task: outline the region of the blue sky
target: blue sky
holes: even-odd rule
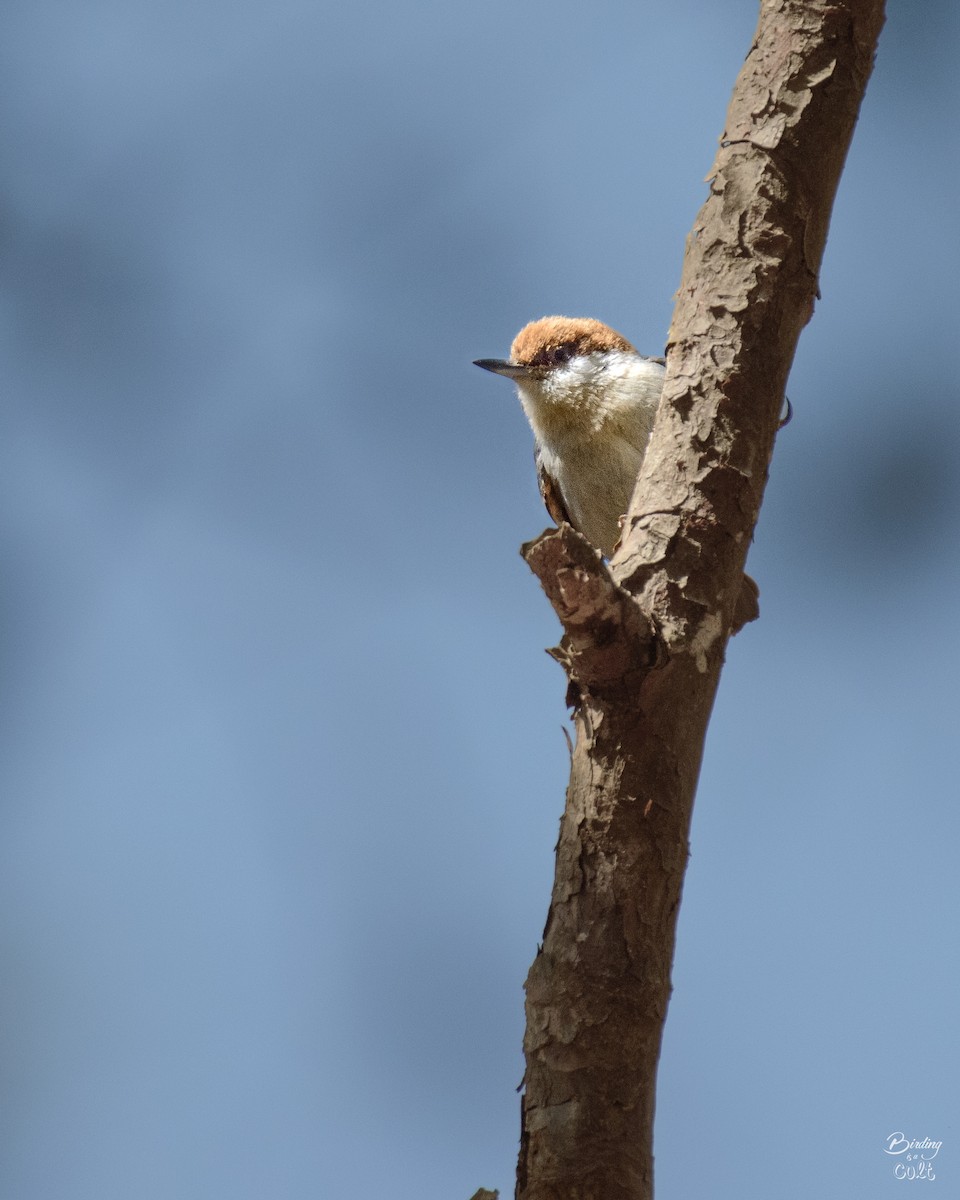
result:
[[[466,1198],[481,1184],[512,1195],[521,1072],[522,983],[544,925],[566,769],[562,673],[543,653],[559,630],[516,548],[544,527],[527,428],[509,387],[469,364],[502,353],[525,321],[550,312],[602,317],[650,354],[662,351],[684,247],[757,11],[745,2],[359,5],[10,1],[0,17],[3,189],[0,675],[0,1095],[4,1132],[0,1194],[24,1200]],[[957,918],[960,427],[957,412],[957,11],[931,0],[923,10],[894,2],[834,213],[817,314],[803,335],[789,387],[796,418],[780,437],[749,567],[761,588],[762,619],[730,644],[697,801],[657,1106],[657,1199],[899,1195],[886,1136],[941,1139],[940,1188],[958,1188]]]

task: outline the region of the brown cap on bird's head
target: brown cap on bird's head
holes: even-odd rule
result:
[[[578,356],[617,351],[636,354],[636,350],[627,339],[600,321],[590,318],[571,318],[559,316],[548,316],[529,323],[518,333],[513,342],[509,360],[487,359],[475,360],[475,364],[486,370],[513,379],[543,379],[554,369]]]
[[[516,336],[511,347],[511,361],[523,365],[548,367],[556,364],[558,351],[562,352],[562,362],[573,356],[615,350],[636,353],[635,348],[627,339],[600,321],[590,318],[570,318],[558,316],[548,316],[529,323]]]

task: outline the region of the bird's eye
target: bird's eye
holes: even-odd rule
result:
[[[531,361],[531,365],[543,368],[550,368],[565,364],[571,360],[578,351],[578,346],[574,341],[558,345],[542,348]]]

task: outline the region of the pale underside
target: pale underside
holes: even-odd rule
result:
[[[536,437],[538,471],[545,503],[554,521],[567,520],[606,555],[611,553],[619,537],[619,520],[626,512],[651,431],[663,383],[663,364],[632,352],[581,355],[539,380],[518,380],[519,397]]]

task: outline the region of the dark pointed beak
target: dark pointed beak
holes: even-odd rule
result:
[[[474,365],[491,372],[509,378],[517,379],[526,377],[529,373],[529,368],[525,365],[513,363],[507,360],[491,359],[474,360]]]

